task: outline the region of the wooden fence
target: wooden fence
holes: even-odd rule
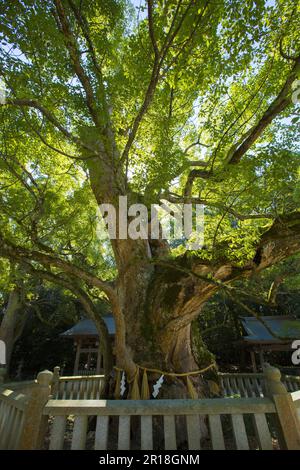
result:
[[[280,379],[280,370],[270,367],[265,370],[263,379],[264,383],[263,387],[266,397],[205,399],[197,400],[150,400],[146,401],[124,400],[50,400],[45,407],[44,414],[52,419],[49,442],[49,450],[64,449],[126,450],[130,449],[155,450],[172,450],[181,449],[198,450],[202,448],[215,450],[228,449],[246,450],[251,449],[300,449],[300,391],[289,393]]]
[[[15,449],[19,447],[20,433],[23,425],[25,406],[26,408],[27,398],[25,395],[9,390],[5,390],[0,393],[0,449]]]
[[[6,389],[0,390],[0,449],[19,450],[37,449],[42,447],[48,423],[48,418],[43,415],[43,410],[49,398],[51,390],[50,384],[52,379],[53,374],[47,370],[38,374],[36,382],[33,385],[27,395],[25,395],[17,391]]]
[[[81,376],[67,376],[59,377],[59,367],[55,367],[53,376],[51,393],[54,399],[62,399],[64,400],[69,399],[73,400],[84,399],[84,400],[91,399],[101,399],[105,383],[105,375]]]
[[[236,374],[232,373],[219,373],[219,375],[223,397],[237,396],[244,397],[261,397],[265,396],[264,373],[240,373]],[[285,386],[288,392],[292,392],[300,390],[300,377],[286,375],[282,375],[281,381]]]
[[[98,399],[103,398],[103,393],[105,382],[105,375],[81,376],[59,376],[60,367],[55,367],[54,372],[52,390],[53,399]],[[236,374],[232,373],[219,373],[221,388],[221,395],[225,397],[243,397],[248,398],[261,397],[265,396],[264,373],[240,373]],[[288,392],[292,392],[300,390],[300,377],[283,375],[281,379]]]
[[[26,395],[4,389],[0,395],[0,440],[2,449],[113,449],[169,450],[176,449],[180,450],[217,449],[300,449],[300,392],[289,393],[281,381],[279,369],[269,368],[265,370],[264,383],[265,397],[201,399],[197,400],[157,400],[137,401],[133,400],[53,399],[50,393],[54,383],[52,373],[48,371],[40,373],[30,394]]]
[[[265,398],[259,399],[250,399],[180,400],[118,401],[59,401],[55,400],[49,401],[45,408],[44,413],[53,418],[49,447],[50,450],[68,448],[79,450],[89,448],[97,450],[127,450],[131,448],[146,450],[158,449],[177,450],[178,446],[191,450],[197,450],[201,448],[223,449],[227,447],[245,450],[251,448],[273,449],[270,426],[267,416],[272,415],[276,416],[276,408],[270,399]],[[201,417],[208,418],[208,433],[203,444],[201,428]],[[89,431],[90,417],[96,417],[95,431]],[[249,432],[252,437],[256,439],[255,444],[249,442]],[[163,436],[159,436],[157,429],[163,429]],[[253,421],[245,421],[246,416]],[[68,434],[65,432],[68,425]]]

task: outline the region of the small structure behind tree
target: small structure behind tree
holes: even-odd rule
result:
[[[74,375],[84,375],[99,374],[104,371],[103,356],[101,349],[101,340],[95,324],[91,319],[83,319],[68,330],[60,335],[64,337],[73,339],[76,352],[73,371]],[[113,317],[110,315],[103,316],[103,317],[109,332],[111,342],[113,343],[115,334],[115,325]]]
[[[243,327],[247,334],[239,344],[243,348],[250,353],[252,366],[254,372],[257,372],[256,355],[257,353],[259,356],[259,363],[261,367],[265,361],[264,358],[264,352],[281,351],[290,351],[292,355],[293,350],[291,346],[293,341],[297,338],[300,339],[300,320],[293,316],[279,315],[274,316],[261,316],[260,321],[255,317],[240,317]]]

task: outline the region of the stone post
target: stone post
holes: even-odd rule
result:
[[[43,448],[43,442],[47,427],[48,417],[43,415],[43,410],[49,398],[51,391],[51,384],[53,376],[52,372],[46,370],[39,373],[37,377],[37,382],[33,388],[27,405],[24,414],[23,428],[21,434],[18,449],[23,450],[35,450]]]
[[[272,367],[268,364],[264,364],[263,368],[265,379],[265,388],[266,396],[272,399],[275,405],[277,415],[280,425],[285,445],[288,450],[300,450],[300,425],[297,416],[297,412],[290,393],[288,393],[285,386],[281,381],[281,374],[278,368]]]

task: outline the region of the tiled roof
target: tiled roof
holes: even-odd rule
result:
[[[95,324],[92,320],[88,319],[83,319],[71,328],[60,335],[67,337],[80,336],[98,336],[98,332],[96,328]],[[105,321],[108,331],[110,335],[115,335],[115,324],[113,316],[103,316],[103,320]]]
[[[300,320],[295,317],[291,316],[279,315],[281,316],[262,316],[261,318],[275,335],[280,336],[280,340],[278,337],[272,335],[261,322],[254,317],[240,317],[243,326],[247,334],[243,339],[248,342],[265,343],[280,343],[297,338],[300,338]]]

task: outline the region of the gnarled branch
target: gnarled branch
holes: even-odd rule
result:
[[[233,152],[229,152],[227,159],[228,164],[237,164],[243,156],[262,134],[266,127],[283,111],[291,104],[291,96],[292,85],[300,72],[300,56],[295,61],[295,65],[289,74],[279,94],[272,102],[259,121],[251,130],[243,142]]]
[[[1,106],[8,105],[12,105],[22,107],[27,107],[36,109],[41,112],[41,113],[47,120],[53,124],[55,128],[61,132],[65,137],[74,143],[90,151],[94,154],[97,154],[93,148],[83,142],[79,138],[75,136],[62,125],[53,113],[52,113],[40,103],[36,100],[24,98],[22,99],[17,98],[13,99],[7,99],[4,103],[0,104]]]
[[[74,294],[80,302],[89,318],[93,320],[101,336],[101,340],[100,344],[103,353],[104,361],[105,376],[108,378],[112,368],[113,364],[111,343],[110,342],[109,333],[105,322],[96,309],[88,294],[79,286],[60,275],[54,274],[48,271],[36,269],[29,263],[23,261],[22,265],[28,273],[40,279],[44,279],[52,283],[62,286]]]
[[[71,276],[74,276],[93,286],[98,288],[107,294],[109,298],[113,298],[116,296],[115,291],[111,282],[105,281],[91,273],[54,255],[34,250],[30,250],[24,247],[17,245],[6,239],[0,234],[0,256],[19,262],[25,261],[32,262],[37,262],[46,267],[53,267],[61,269],[65,273]]]
[[[84,69],[81,63],[80,59],[80,55],[78,50],[77,43],[69,24],[62,2],[59,0],[55,0],[56,11],[55,18],[58,26],[64,37],[65,44],[67,49],[68,49],[73,68],[84,90],[86,98],[86,104],[94,123],[96,127],[100,127],[99,117],[96,105],[93,90],[89,78]]]
[[[202,204],[209,207],[213,207],[221,210],[232,215],[240,220],[261,219],[273,219],[274,215],[270,213],[243,214],[235,210],[234,208],[226,206],[221,203],[216,202],[201,198],[193,197],[182,197],[175,195],[171,193],[167,193],[163,195],[163,199],[170,201],[168,202],[183,204],[181,203],[190,204]]]

